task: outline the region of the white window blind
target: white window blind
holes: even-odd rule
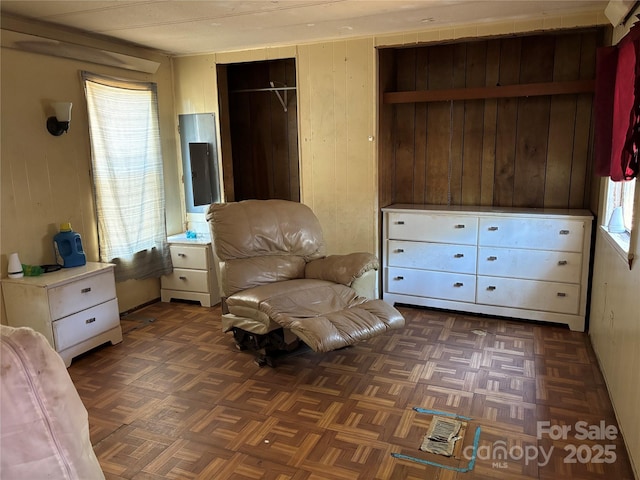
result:
[[[170,272],[172,268],[166,237],[164,180],[158,118],[156,85],[152,83],[129,82],[82,72],[88,111],[92,158],[92,173],[95,192],[100,253],[100,261],[115,263],[116,281],[156,277]]]

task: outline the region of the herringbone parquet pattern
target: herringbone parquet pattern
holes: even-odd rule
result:
[[[276,368],[257,368],[250,353],[237,351],[231,337],[221,332],[219,307],[206,308],[186,303],[156,303],[130,317],[143,316],[147,321],[123,320],[124,340],[121,345],[101,347],[73,361],[69,371],[89,414],[92,441],[107,479],[315,480],[320,479],[368,480],[543,479],[633,479],[631,468],[620,434],[616,439],[576,439],[575,424],[617,426],[611,404],[587,336],[561,328],[402,307],[407,327],[353,347],[324,354],[303,350],[280,360]],[[433,414],[417,412],[414,407],[469,417],[462,440],[452,458],[418,451]],[[571,426],[566,436],[550,435],[548,429],[539,434],[539,421],[550,427]],[[481,431],[475,451],[472,443],[478,426]],[[419,460],[392,457],[399,453]],[[468,470],[474,451],[476,463]]]

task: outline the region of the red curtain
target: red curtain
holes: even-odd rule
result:
[[[595,166],[597,175],[610,177],[615,181],[633,180],[639,173],[638,153],[640,145],[640,23],[636,23],[617,46],[598,49],[597,56],[595,103]]]

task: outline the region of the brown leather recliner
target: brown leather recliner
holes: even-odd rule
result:
[[[342,348],[404,326],[404,318],[395,308],[380,299],[372,299],[375,291],[376,273],[380,263],[370,252],[327,256],[320,223],[310,208],[303,204],[284,200],[247,200],[239,202],[211,204],[206,217],[210,226],[223,307],[222,323],[224,332],[232,331],[239,349],[251,348],[259,353],[258,364],[272,364],[272,353],[294,349],[299,338],[315,352],[325,352]]]

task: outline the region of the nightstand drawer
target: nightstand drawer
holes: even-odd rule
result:
[[[109,301],[53,322],[53,331],[56,351],[61,351],[109,330],[120,326],[120,322],[117,299],[114,299]]]
[[[66,284],[49,289],[49,303],[52,320],[56,320],[88,308],[115,298],[116,294],[113,270],[110,269],[99,274],[94,275]]]
[[[199,246],[192,246],[177,244],[172,244],[170,247],[171,256],[174,269],[175,268],[192,269],[209,270],[208,248]]]
[[[171,274],[162,277],[162,289],[209,293],[209,289],[208,278],[209,272],[204,270],[193,270],[187,269],[175,268]]]

